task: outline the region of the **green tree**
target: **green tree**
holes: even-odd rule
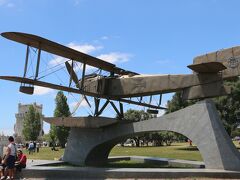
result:
[[[41,117],[39,112],[35,109],[33,105],[30,105],[27,113],[25,114],[23,124],[23,130],[22,132],[24,136],[25,140],[30,141],[30,140],[35,141],[36,141],[39,136],[41,129],[41,120],[40,122]]]
[[[164,139],[163,134],[159,132],[154,132],[156,133],[152,133],[151,136],[152,141],[154,146],[163,146],[164,144]]]
[[[227,96],[223,96],[215,98],[214,97],[214,101],[218,110],[222,121],[226,130],[230,136],[234,136],[236,133],[236,129],[239,124],[240,112],[240,81],[238,78],[237,80],[231,81],[226,82],[226,85],[230,86],[232,90],[232,92],[231,94]]]
[[[130,121],[140,121],[149,119],[151,116],[152,115],[142,110],[138,111],[140,110],[136,110],[131,109],[127,110],[124,114],[124,119]]]
[[[182,98],[180,90],[179,92],[176,92],[173,96],[171,100],[167,102],[167,107],[166,114],[179,110],[186,107],[191,104],[193,104],[188,102],[189,101],[184,101]]]
[[[213,98],[213,100],[219,113],[224,126],[229,135],[233,137],[238,132],[236,129],[240,122],[240,82],[239,78],[235,78],[234,80],[223,82],[227,85],[231,87],[232,91],[230,95]],[[187,106],[191,105],[197,101],[199,100],[189,101],[183,101],[181,97],[181,92],[176,92],[173,97],[172,100],[168,101],[167,105],[167,109],[166,113],[168,113],[173,112],[186,107]]]
[[[151,114],[148,113],[142,110],[141,111],[137,110],[134,110],[131,109],[127,110],[124,114],[124,119],[130,121],[141,121],[146,120],[152,117]],[[136,147],[139,147],[140,146],[140,142],[141,140],[143,141],[147,139],[143,137],[147,136],[146,135],[146,132],[144,136],[144,134],[140,134],[136,136],[135,135],[132,139],[135,141]]]
[[[163,136],[164,141],[167,146],[170,146],[173,142],[174,141],[176,136],[174,132],[166,131],[162,131],[164,132],[160,132]]]
[[[57,94],[55,99],[56,107],[54,111],[54,117],[68,117],[71,115],[68,104],[67,103],[67,98],[63,93],[62,91],[59,91]],[[50,137],[53,142],[57,139],[61,147],[65,147],[69,133],[70,128],[62,126],[57,126],[51,125],[50,136]]]

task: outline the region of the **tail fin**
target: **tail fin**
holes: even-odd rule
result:
[[[217,51],[213,52],[203,55],[195,57],[193,61],[193,63],[194,64],[187,66],[196,72],[199,73],[207,73],[211,72],[210,70],[212,69],[212,73],[217,73],[218,71],[222,71],[223,75],[223,78],[225,78],[224,76],[229,77],[239,76],[240,74],[240,46],[237,46],[226,49],[224,49]],[[207,66],[204,72],[204,65]],[[199,71],[200,67],[202,69]]]

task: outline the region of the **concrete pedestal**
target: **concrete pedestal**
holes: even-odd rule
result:
[[[91,129],[71,128],[66,149],[62,160],[75,164],[88,165],[96,165],[106,163],[109,154],[112,148],[123,139],[136,135],[138,133],[151,132],[164,130],[176,132],[184,135],[193,141],[197,146],[203,158],[206,168],[211,169],[240,170],[240,155],[225,130],[222,124],[214,103],[210,100],[206,100],[178,111],[156,118],[144,121],[129,123],[119,123],[99,129]]]

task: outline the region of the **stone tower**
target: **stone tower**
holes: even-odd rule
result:
[[[15,135],[18,137],[19,137],[23,139],[23,133],[22,135],[23,125],[24,117],[25,115],[28,111],[30,105],[33,105],[35,109],[39,112],[41,116],[42,117],[43,117],[42,112],[42,110],[43,106],[41,105],[37,105],[36,103],[30,104],[23,104],[19,103],[18,106],[18,113],[15,114],[16,120],[16,122],[14,126]],[[42,135],[43,126],[43,122],[42,118],[40,119],[41,123],[41,131],[39,133],[40,138],[43,134]]]

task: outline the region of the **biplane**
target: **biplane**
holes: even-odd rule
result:
[[[18,32],[5,32],[0,34],[6,38],[26,45],[27,46],[24,70],[23,76],[0,76],[0,79],[17,82],[21,83],[19,91],[28,94],[33,94],[34,90],[34,86],[40,86],[73,93],[82,94],[89,105],[87,97],[89,96],[93,97],[95,106],[94,117],[99,117],[107,106],[110,104],[116,112],[119,117],[123,119],[123,103],[133,104],[149,108],[149,113],[157,113],[159,109],[166,109],[161,104],[163,94],[179,91],[182,91],[182,98],[186,100],[193,99],[199,99],[212,97],[226,95],[231,93],[231,88],[224,84],[224,80],[233,78],[240,75],[240,68],[239,64],[240,54],[240,47],[238,46],[202,55],[194,58],[193,63],[187,67],[193,71],[193,74],[167,75],[142,75],[135,72],[123,69],[118,67],[114,64],[81,52],[63,45],[35,35]],[[66,58],[65,67],[69,75],[69,86],[41,81],[39,78],[39,70],[41,59],[41,52],[43,51]],[[27,77],[27,70],[29,63],[29,47],[35,48],[37,51],[35,74],[32,78]],[[95,74],[86,74],[86,65],[97,68],[101,71],[107,72],[107,75]],[[82,76],[78,79],[74,66],[75,62],[82,63]],[[159,96],[158,104],[152,104],[152,96]],[[143,97],[149,97],[149,102],[143,102]],[[100,108],[100,100],[105,100],[105,101]],[[70,86],[72,81],[76,85],[73,87]],[[116,106],[116,102],[119,102],[119,107]]]

